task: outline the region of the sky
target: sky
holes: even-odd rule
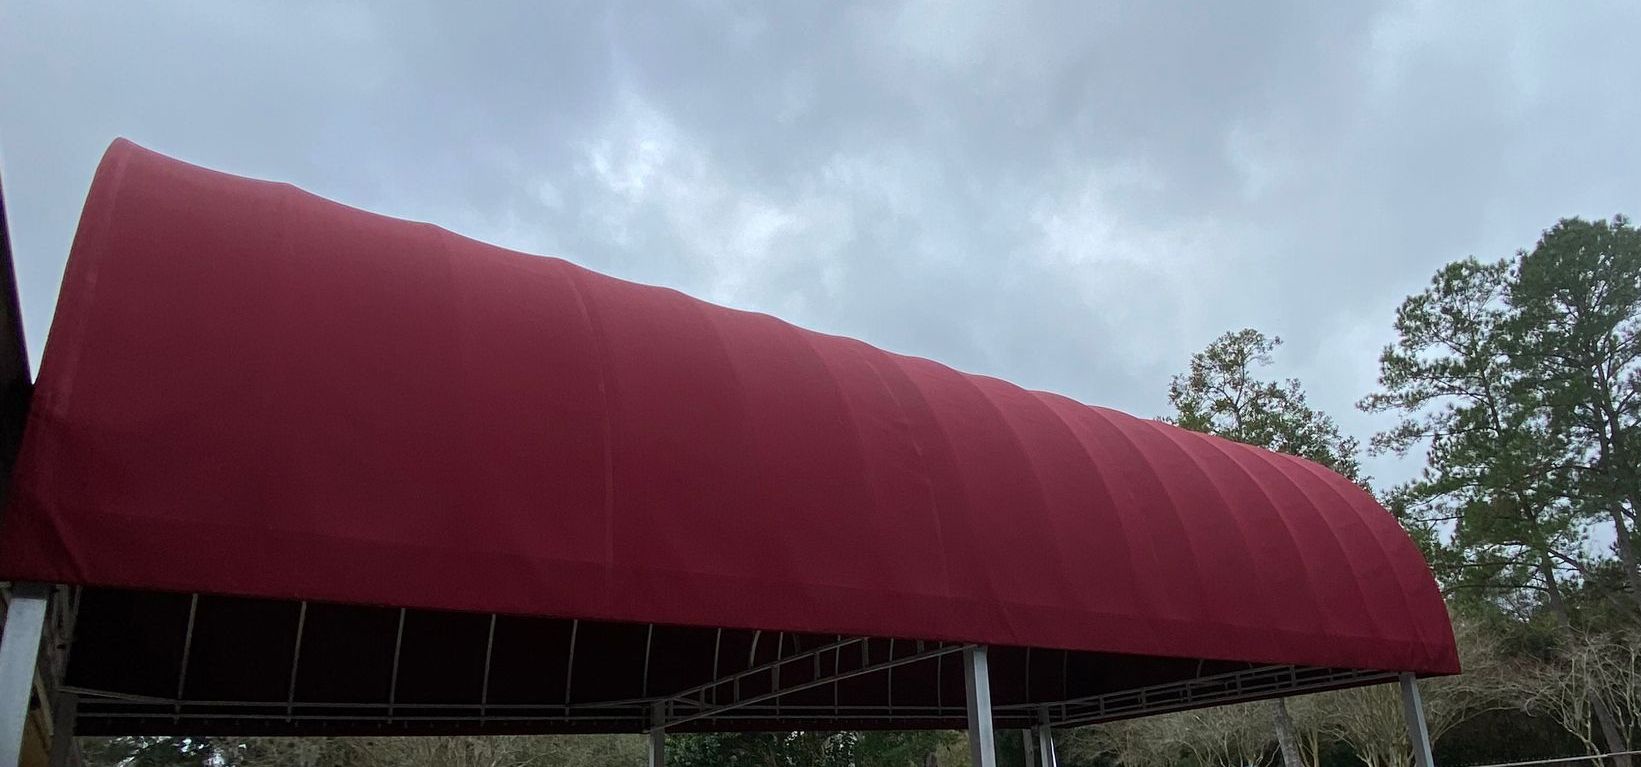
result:
[[[119,135],[194,164],[293,184],[359,208],[438,224],[463,235],[784,318],[794,323],[1146,416],[1165,415],[1167,379],[1221,332],[1250,326],[1285,339],[1273,374],[1302,379],[1314,403],[1363,440],[1388,423],[1353,408],[1372,387],[1396,306],[1454,258],[1506,258],[1561,217],[1641,213],[1640,4],[1629,2],[985,2],[382,2],[11,2],[0,3],[0,162],[30,352],[37,365],[80,208],[100,154]],[[1380,485],[1406,478],[1417,465],[1383,457],[1364,464]]]

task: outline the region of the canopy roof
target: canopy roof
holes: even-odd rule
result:
[[[998,646],[999,708],[1042,704],[1237,677],[1217,701],[1378,680],[1387,672],[1456,673],[1458,663],[1445,607],[1423,559],[1396,521],[1359,487],[1316,464],[1008,384],[651,287],[336,204],[283,184],[248,180],[181,163],[118,140],[98,170],[74,242],[0,532],[0,578],[87,585],[69,683],[104,698],[82,704],[82,731],[189,730],[243,724],[253,709],[272,730],[299,731],[302,710],[318,722],[394,720],[447,731],[486,723],[513,730],[636,729],[649,703],[779,658],[798,658],[746,685],[774,690],[859,667],[855,681],[809,687],[698,725],[845,724],[852,704],[875,726],[950,726],[942,710],[953,694],[961,721],[961,670],[918,660],[969,642]],[[605,718],[569,716],[579,704],[604,705]],[[1083,720],[1128,715],[1109,700]]]

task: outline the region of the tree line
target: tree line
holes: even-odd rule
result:
[[[1426,555],[1448,601],[1465,674],[1426,683],[1430,726],[1440,762],[1468,764],[1580,753],[1614,753],[1614,767],[1630,767],[1641,714],[1641,573],[1637,561],[1636,517],[1641,495],[1641,235],[1622,215],[1609,220],[1563,219],[1515,257],[1488,263],[1471,257],[1443,266],[1424,290],[1405,299],[1393,317],[1396,339],[1379,356],[1378,386],[1357,407],[1394,418],[1391,427],[1371,437],[1367,452],[1424,459],[1417,477],[1377,491]],[[1125,765],[1319,765],[1341,759],[1371,767],[1402,767],[1412,760],[1394,691],[1381,687],[1330,693],[1259,706],[1232,707],[1107,726],[1080,734],[1072,751],[1086,759],[1109,758]],[[1169,386],[1172,423],[1312,459],[1373,490],[1361,471],[1361,444],[1309,403],[1298,380],[1261,377],[1282,341],[1250,328],[1224,334],[1197,354]]]
[[[1564,219],[1546,231],[1534,246],[1498,262],[1465,258],[1439,268],[1426,288],[1402,301],[1392,320],[1397,339],[1380,353],[1378,384],[1357,406],[1387,419],[1391,426],[1363,443],[1310,403],[1299,380],[1268,376],[1282,340],[1252,328],[1227,332],[1196,354],[1168,386],[1172,424],[1316,460],[1374,492],[1422,548],[1448,601],[1465,672],[1423,683],[1438,763],[1460,765],[1570,755],[1626,752],[1641,741],[1641,574],[1637,514],[1641,507],[1641,235],[1625,216],[1607,220]],[[1136,767],[1407,767],[1412,761],[1395,689],[1379,686],[1106,724],[1064,734],[1061,764]],[[636,765],[644,762],[638,737],[578,737],[288,740],[127,738],[86,741],[87,764],[144,767],[179,765]],[[690,734],[669,739],[669,764],[789,767],[922,767],[968,763],[959,733]],[[1418,474],[1405,482],[1379,487],[1361,472],[1363,453],[1423,461]],[[1024,762],[1019,738],[1000,737],[1003,764]],[[1609,757],[1613,767],[1633,767],[1630,756]]]

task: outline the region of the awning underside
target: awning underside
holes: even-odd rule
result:
[[[962,728],[966,712],[960,643],[618,623],[86,588],[81,594],[67,687],[81,694],[77,732],[82,735],[219,733],[296,735],[634,732],[651,726],[660,702],[668,731],[716,731]],[[994,646],[991,652],[991,686],[997,727],[1035,726],[1041,714],[1062,727],[1204,706],[1393,680],[1393,673]]]

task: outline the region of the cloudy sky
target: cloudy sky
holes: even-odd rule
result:
[[[1377,423],[1350,408],[1371,386],[1395,305],[1454,257],[1506,257],[1561,216],[1641,212],[1640,3],[1457,2],[1013,3],[998,2],[748,3],[445,3],[25,2],[0,3],[0,153],[31,352],[38,360],[79,209],[101,151],[118,135],[201,165],[292,183],[357,207],[436,223],[471,237],[567,259],[624,278],[676,287],[697,296],[1147,416],[1164,413],[1166,379],[1219,332],[1248,325],[1285,338],[1278,372],[1297,376],[1348,429],[1365,437]],[[1408,467],[1385,460],[1368,463],[1380,479],[1398,479]]]

